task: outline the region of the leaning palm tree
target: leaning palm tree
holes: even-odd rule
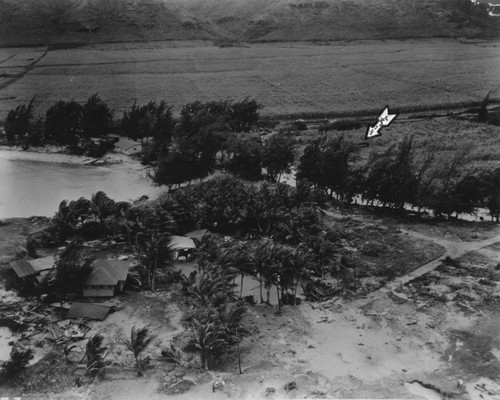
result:
[[[246,276],[255,274],[253,255],[253,250],[249,243],[240,241],[232,241],[225,245],[220,246],[220,249],[218,262],[224,265],[233,271],[236,271],[240,273],[240,292],[239,297],[242,299],[244,278]]]
[[[88,341],[86,345],[85,357],[87,361],[87,375],[94,376],[99,376],[103,374],[104,368],[106,364],[105,358],[107,353],[108,347],[101,346],[104,340],[103,336],[99,335],[93,335]]]
[[[123,340],[123,342],[129,350],[133,353],[135,360],[136,364],[136,368],[139,374],[149,361],[149,357],[144,359],[141,358],[141,354],[145,351],[152,341],[153,341],[156,336],[150,335],[148,327],[143,327],[138,329],[134,325],[131,330],[130,340]]]
[[[99,191],[91,196],[90,204],[90,208],[91,212],[94,216],[99,222],[101,230],[101,233],[104,233],[105,221],[107,217],[113,214],[116,208],[115,202],[110,198],[103,191]]]
[[[235,296],[234,292],[233,275],[229,273],[224,273],[224,270],[212,264],[209,264],[206,271],[199,273],[197,271],[191,274],[185,281],[184,290],[185,294],[195,299],[199,306],[203,307],[208,306],[212,306],[216,307],[228,301],[234,300]]]
[[[199,354],[202,367],[206,370],[210,369],[219,359],[226,350],[231,337],[225,325],[221,323],[217,315],[217,311],[212,308],[207,308],[197,315],[193,317],[191,324],[191,329],[192,335],[185,349],[186,351]]]

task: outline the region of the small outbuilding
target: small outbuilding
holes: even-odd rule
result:
[[[29,260],[23,259],[15,260],[10,262],[11,267],[19,278],[32,277],[39,275],[42,271],[46,271],[52,269],[55,264],[55,258],[52,256],[48,256],[46,257]]]
[[[80,303],[74,302],[68,312],[65,318],[71,319],[75,319],[82,318],[96,320],[104,320],[109,312],[111,308],[111,306],[89,303]]]
[[[130,266],[128,261],[97,259],[92,265],[92,271],[84,282],[82,290],[84,297],[113,297],[115,293],[119,293],[123,290]]]
[[[142,147],[141,143],[130,139],[125,138],[121,137],[115,144],[115,151],[127,155],[131,155],[139,153],[142,151]]]
[[[192,253],[195,248],[196,250],[196,245],[193,239],[185,236],[179,236],[173,235],[170,240],[169,247],[172,250],[174,259],[178,260],[182,258],[188,259]]]

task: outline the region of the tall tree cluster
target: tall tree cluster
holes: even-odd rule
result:
[[[497,180],[498,170],[471,170],[465,168],[471,150],[465,145],[452,154],[440,153],[434,148],[428,147],[423,150],[417,147],[413,136],[409,136],[381,151],[371,151],[364,162],[359,155],[359,148],[348,142],[342,136],[332,137],[322,135],[314,140],[305,148],[298,167],[297,177],[307,179],[315,186],[331,196],[349,203],[356,197],[365,201],[369,204],[377,204],[402,212],[409,206],[416,207],[418,211],[431,210],[438,216],[473,212],[475,207],[487,205],[493,217],[497,217],[499,208],[498,197],[500,186]]]

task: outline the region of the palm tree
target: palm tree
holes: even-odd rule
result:
[[[241,340],[241,333],[244,331],[242,321],[248,310],[248,306],[242,301],[232,303],[227,303],[217,308],[210,306],[202,308],[196,311],[192,317],[191,324],[191,337],[185,349],[189,352],[199,353],[202,366],[205,369],[210,369],[213,365],[217,363],[228,347],[237,343]]]
[[[250,243],[239,241],[231,241],[228,245],[221,245],[219,254],[218,261],[234,271],[238,271],[240,274],[240,292],[239,297],[242,298],[243,290],[243,284],[245,275],[255,275],[255,264]]]
[[[171,252],[169,245],[170,237],[161,233],[152,231],[144,231],[137,235],[137,245],[135,246],[136,250],[139,254],[142,261],[146,268],[146,277],[148,286],[153,292],[155,289],[155,281],[158,267],[166,264],[171,258]]]
[[[86,350],[84,358],[88,359],[87,360],[87,374],[93,376],[102,375],[104,368],[106,364],[105,359],[107,353],[108,347],[101,346],[104,340],[103,336],[99,335],[93,335],[88,341],[86,345]]]
[[[146,326],[137,330],[134,325],[131,330],[130,340],[125,340],[123,341],[126,346],[133,353],[136,362],[136,366],[138,373],[143,369],[147,361],[149,361],[149,358],[143,360],[140,356],[146,349],[154,339],[155,337],[149,334],[149,330]]]
[[[280,280],[282,287],[282,299],[289,289],[292,289],[293,305],[296,305],[297,290],[301,274],[307,269],[311,262],[312,255],[304,246],[300,246],[297,248],[287,253],[283,260],[283,267],[281,271]]]
[[[193,272],[186,281],[184,292],[188,295],[194,298],[201,307],[211,306],[216,307],[229,301],[233,301],[235,297],[234,290],[234,283],[232,283],[234,275],[227,273],[221,268],[212,264],[201,273]]]
[[[131,217],[135,216],[134,228],[135,234],[135,249],[146,269],[146,277],[149,287],[153,292],[155,289],[155,280],[158,267],[166,266],[171,259],[172,252],[169,246],[171,235],[175,228],[175,222],[170,214],[166,211],[158,207],[139,209],[131,209],[129,215]]]
[[[101,233],[104,233],[105,223],[106,218],[114,213],[116,207],[115,202],[106,195],[103,191],[99,191],[91,196],[90,204],[90,208],[91,212],[94,216],[99,222],[101,229]]]
[[[216,317],[209,314],[206,318],[198,319],[192,319],[191,328],[193,332],[193,336],[190,340],[186,349],[187,351],[194,352],[198,352],[200,356],[200,360],[203,368],[207,370],[215,363],[219,360],[220,356],[224,353],[228,346],[228,342],[229,336],[226,327],[219,323]]]

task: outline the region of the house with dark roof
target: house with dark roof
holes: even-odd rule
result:
[[[92,271],[85,280],[83,284],[82,291],[84,297],[113,297],[116,293],[120,293],[123,289],[128,273],[130,265],[128,261],[111,260],[103,259],[97,259],[92,265]]]

